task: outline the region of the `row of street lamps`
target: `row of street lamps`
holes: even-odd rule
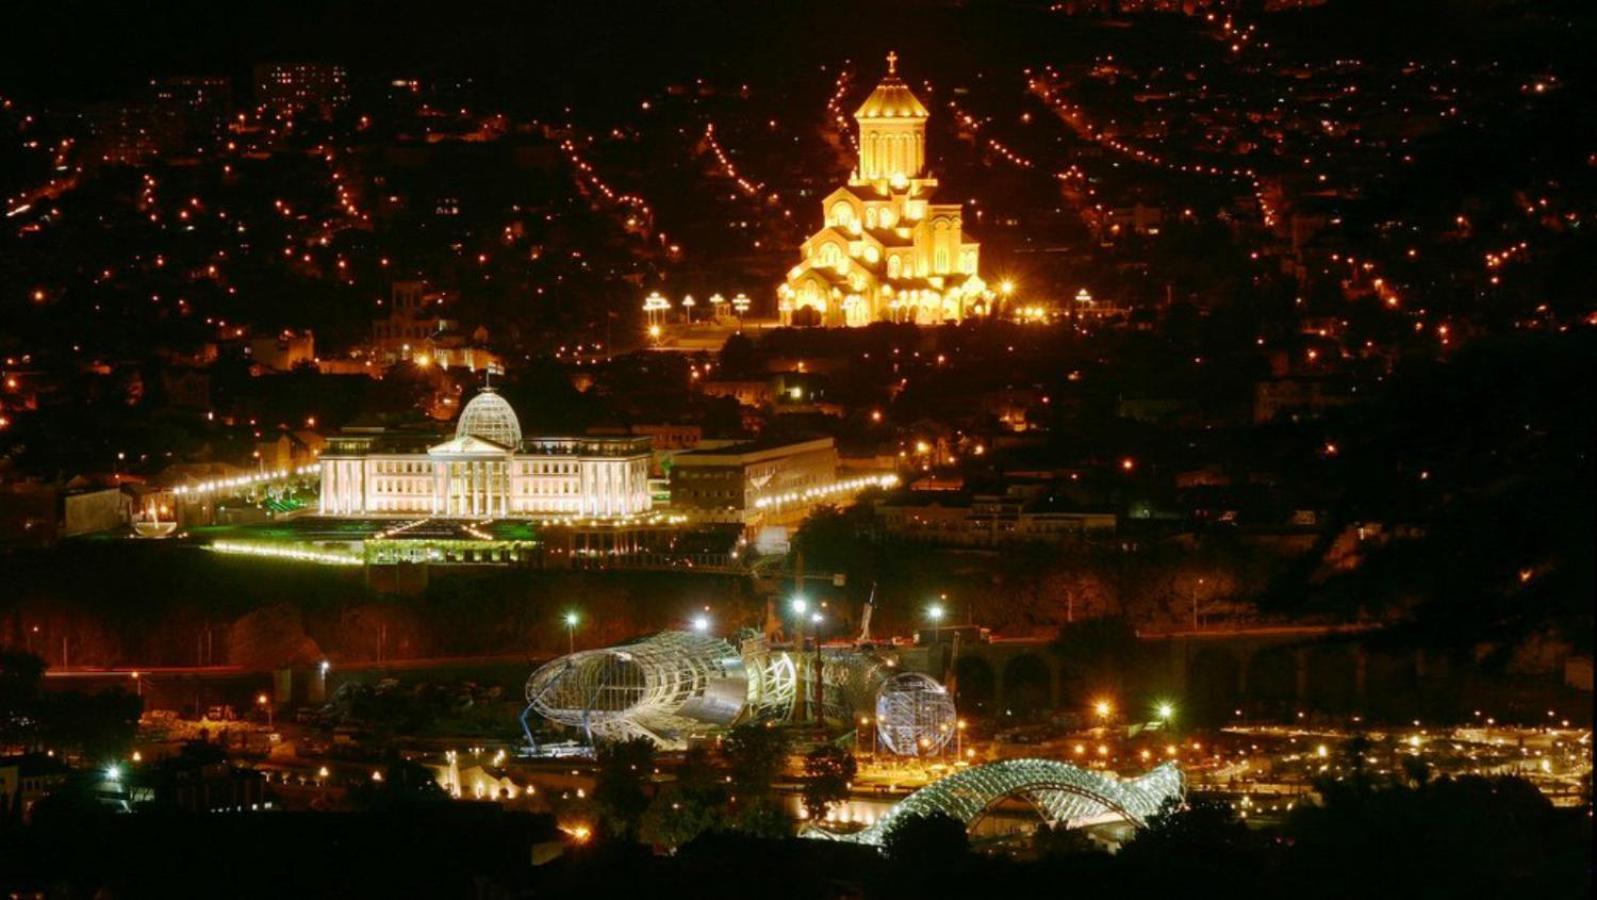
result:
[[[574,653],[574,636],[575,628],[580,624],[581,618],[578,612],[574,610],[569,610],[562,615],[562,621],[568,633],[568,653]],[[699,614],[691,617],[690,624],[693,631],[701,634],[708,633],[711,624],[708,616],[704,614]]]
[[[741,321],[753,304],[751,300],[745,293],[739,292],[729,302],[720,293],[714,294],[708,299],[713,317],[717,318],[724,314],[724,308],[729,305]],[[654,290],[644,299],[643,308],[651,327],[663,324],[666,315],[673,307],[672,302],[659,292]],[[690,324],[693,319],[693,310],[698,304],[690,293],[680,303],[685,318]]]

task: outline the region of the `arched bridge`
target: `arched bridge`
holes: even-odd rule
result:
[[[1184,793],[1184,778],[1176,766],[1168,762],[1139,777],[1123,780],[1053,760],[1014,758],[961,770],[909,795],[863,831],[842,835],[816,830],[809,832],[816,837],[879,846],[896,822],[907,817],[940,813],[951,816],[971,827],[992,807],[1006,798],[1019,797],[1031,803],[1050,826],[1077,824],[1107,818],[1119,818],[1139,827],[1169,799],[1180,799]]]

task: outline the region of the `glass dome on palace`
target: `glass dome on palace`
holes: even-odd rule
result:
[[[508,402],[491,388],[485,388],[466,405],[457,422],[455,434],[457,440],[470,436],[493,442],[509,449],[519,448],[523,436],[518,417]]]

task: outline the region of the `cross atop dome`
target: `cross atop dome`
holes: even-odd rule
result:
[[[899,57],[896,52],[889,52],[886,57],[888,69],[886,74],[855,113],[856,119],[918,119],[924,121],[929,115],[928,111],[895,71]]]

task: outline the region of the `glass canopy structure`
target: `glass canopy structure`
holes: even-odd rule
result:
[[[849,834],[835,834],[816,827],[806,833],[812,837],[879,846],[897,822],[909,817],[944,813],[972,827],[992,806],[1011,796],[1029,801],[1048,825],[1071,827],[1109,821],[1126,821],[1139,827],[1167,801],[1184,797],[1184,777],[1174,764],[1166,763],[1134,779],[1121,780],[1107,774],[1083,769],[1056,760],[1038,759],[1005,760],[961,770],[905,797],[867,829]]]
[[[754,636],[735,646],[725,639],[695,632],[665,631],[614,647],[576,652],[550,662],[533,673],[527,683],[523,726],[531,712],[553,722],[582,730],[588,743],[646,737],[665,750],[685,749],[689,741],[747,721],[786,720],[803,706],[813,706],[817,717],[850,724],[862,715],[876,715],[876,735],[890,752],[911,756],[937,752],[951,739],[955,721],[954,702],[942,685],[925,674],[898,672],[896,659],[854,648],[824,648],[818,654],[771,648],[764,640]]]
[[[647,737],[665,749],[682,749],[691,735],[729,726],[745,719],[785,717],[793,706],[797,680],[793,659],[785,653],[770,653],[761,642],[747,642],[742,651],[722,638],[689,632],[667,631],[616,647],[578,652],[559,658],[535,671],[526,684],[527,709],[560,724],[581,728],[589,742]]]

